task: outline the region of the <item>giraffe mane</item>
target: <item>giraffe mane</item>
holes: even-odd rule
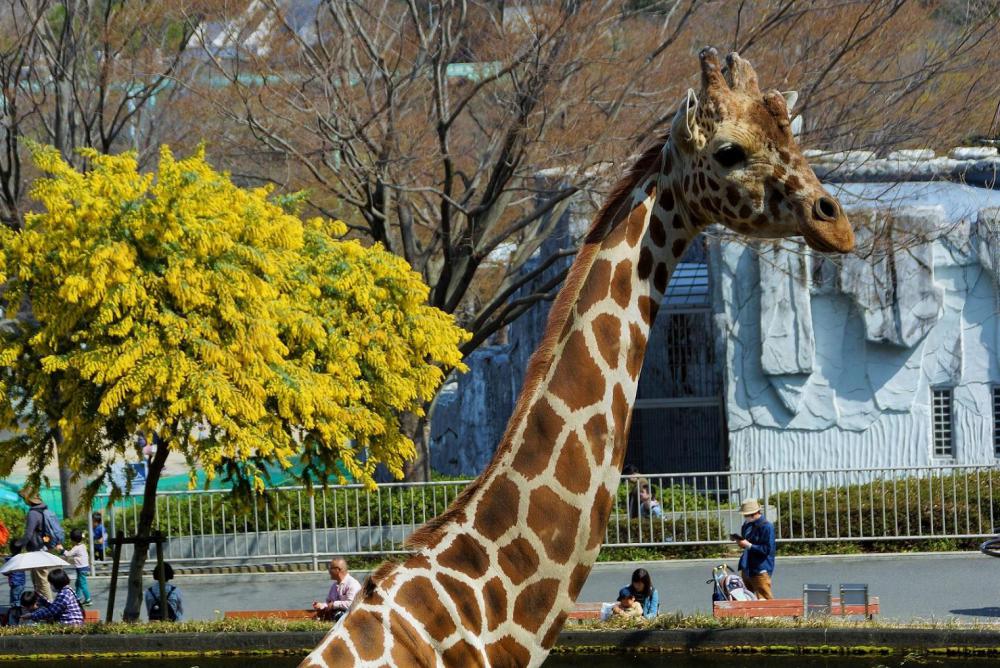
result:
[[[418,549],[436,544],[445,525],[464,516],[464,511],[476,493],[492,475],[507,452],[511,449],[514,432],[524,420],[537,390],[551,365],[560,336],[585,280],[589,273],[601,244],[611,231],[622,221],[633,190],[639,183],[657,164],[663,147],[669,138],[669,129],[648,147],[610,192],[587,233],[550,312],[543,337],[538,347],[531,357],[526,370],[525,380],[512,417],[489,465],[452,503],[443,513],[425,523],[404,541],[404,547]]]

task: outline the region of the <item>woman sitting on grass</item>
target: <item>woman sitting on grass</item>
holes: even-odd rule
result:
[[[84,622],[83,613],[75,594],[70,585],[70,578],[62,568],[55,568],[50,571],[47,580],[53,591],[58,593],[52,602],[47,601],[44,597],[39,596],[39,606],[36,610],[22,614],[21,622],[30,621],[36,622],[51,621],[64,624],[82,626]]]
[[[640,568],[634,571],[629,588],[632,592],[636,601],[642,606],[642,614],[645,619],[652,619],[657,615],[659,610],[659,597],[658,592],[652,584],[650,575],[646,569]]]

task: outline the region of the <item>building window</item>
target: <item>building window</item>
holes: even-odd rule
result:
[[[1000,458],[1000,386],[994,386],[992,389],[993,419],[994,435],[993,433],[994,452],[996,457]]]
[[[950,457],[954,455],[953,441],[952,388],[946,389],[932,389],[932,412],[934,449],[932,454],[936,457]]]

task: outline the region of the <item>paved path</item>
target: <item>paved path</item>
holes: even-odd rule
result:
[[[1000,561],[977,553],[932,554],[807,557],[778,557],[774,591],[778,597],[799,597],[803,583],[828,583],[836,587],[839,583],[868,582],[872,594],[880,596],[883,619],[954,619],[967,622],[1000,622],[1000,604],[997,577],[1000,572]],[[271,574],[194,575],[178,576],[174,581],[183,591],[186,617],[190,619],[214,619],[227,610],[282,609],[306,607],[315,599],[324,597],[330,585],[326,573],[276,573]],[[661,612],[710,613],[711,586],[704,583],[719,560],[677,560],[647,565],[655,584],[660,590]],[[581,593],[580,601],[612,600],[618,589],[628,582],[635,563],[606,563],[597,565]],[[91,586],[98,609],[104,614],[109,580],[106,576],[91,578]],[[125,577],[120,582],[115,617],[119,618],[124,602]],[[0,584],[1,600],[6,601],[6,589]],[[360,580],[366,574],[354,572]],[[736,560],[727,560],[734,567]]]

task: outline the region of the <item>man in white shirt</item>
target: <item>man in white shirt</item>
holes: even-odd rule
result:
[[[335,557],[329,562],[328,569],[332,583],[325,602],[313,601],[313,608],[318,611],[321,619],[337,620],[347,612],[360,589],[361,585],[354,577],[349,574],[346,560],[341,557]]]

